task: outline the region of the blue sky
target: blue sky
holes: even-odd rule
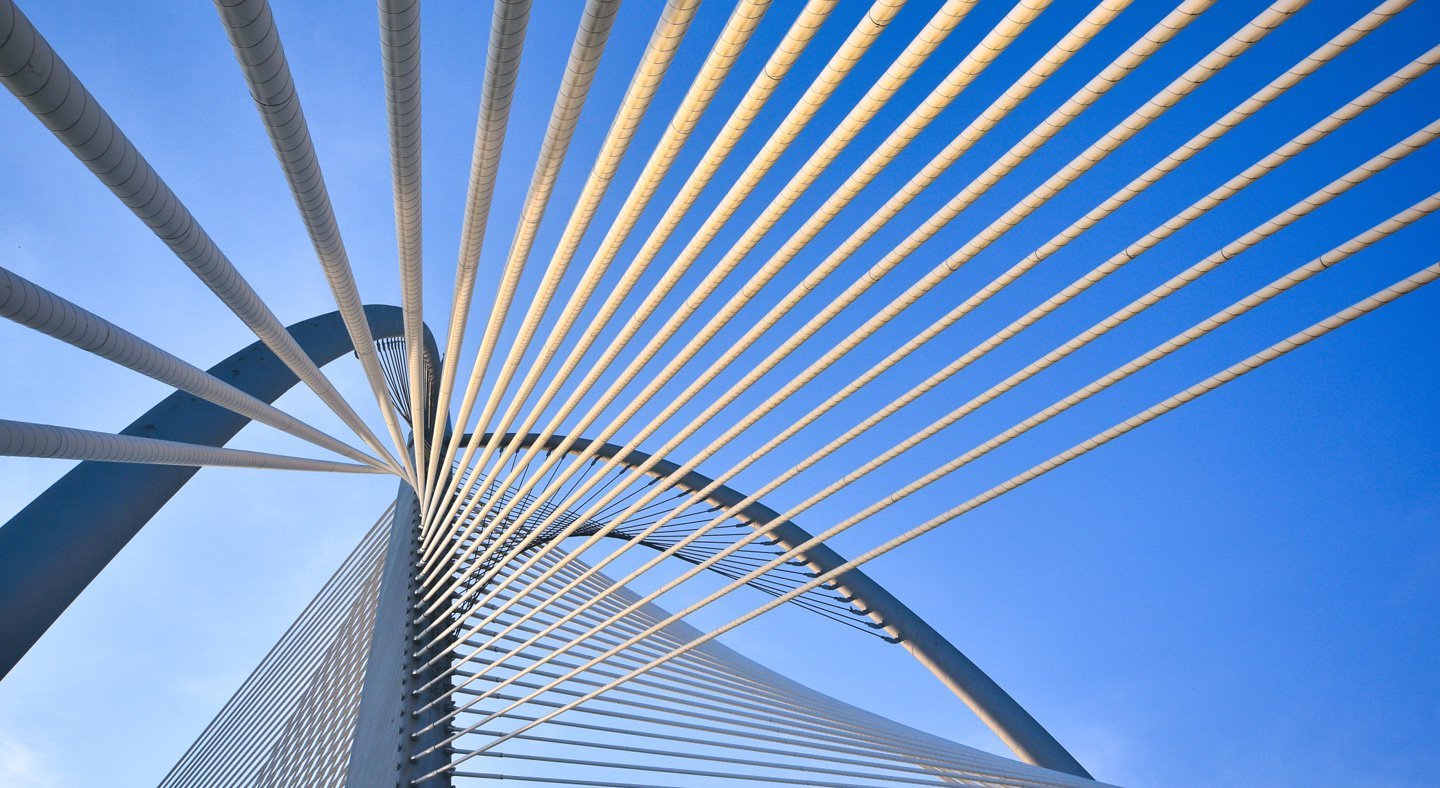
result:
[[[1440,768],[1440,628],[1440,495],[1437,491],[1440,289],[1427,288],[874,563],[870,571],[997,678],[1100,779],[1133,785],[1421,785]],[[0,686],[0,784],[145,785],[159,778],[393,497],[392,480],[212,468],[202,472],[143,531]],[[24,9],[285,323],[334,308],[218,20],[207,3],[112,4],[56,0]],[[204,367],[254,340],[202,285],[24,110],[8,97],[0,106],[0,263]],[[886,401],[1434,44],[1440,8],[1420,2],[950,331],[865,393],[732,483],[753,490]],[[1360,162],[1435,119],[1440,75],[1429,74],[769,499],[783,509]],[[1440,150],[1425,149],[805,516],[813,531],[825,527],[1284,273],[1433,192]],[[857,554],[1437,259],[1440,224],[1432,218],[1404,231],[837,540],[841,553]],[[365,300],[398,304],[383,95],[372,5],[277,0],[274,8]],[[1369,4],[1318,0],[990,249],[704,469],[716,474],[838,387],[1364,13]],[[965,743],[1001,752],[1001,744],[900,650],[784,609],[726,637],[734,648],[833,695]],[[443,336],[484,56],[489,4],[427,0],[424,26],[427,322]],[[726,413],[738,416],[1002,212],[1260,10],[1260,2],[1221,2],[863,298],[843,328],[831,328]],[[12,324],[0,325],[0,411],[6,417],[116,432],[168,392],[158,384]],[[1139,0],[948,173],[746,359],[758,359],[1166,13],[1167,4]],[[581,3],[537,1],[465,356],[468,366],[527,183]],[[1058,1],[743,314],[759,316],[1089,9]],[[532,292],[648,36],[659,3],[626,0],[521,292]],[[745,264],[753,271],[1010,7],[984,0]],[[913,0],[684,282],[689,289],[930,16],[937,2]],[[838,9],[717,180],[727,186],[864,10],[858,1]],[[675,169],[687,173],[788,24],[798,3],[777,2]],[[704,6],[644,125],[638,145],[655,141],[729,9],[715,0]],[[66,471],[69,463],[0,459],[0,518],[8,517]],[[325,371],[380,429],[356,363],[346,358]],[[308,392],[292,391],[278,406],[336,434],[344,429]],[[298,440],[252,425],[231,445],[310,455]],[[609,221],[644,160],[632,150],[598,220]],[[717,625],[761,600],[739,596],[696,622]],[[640,226],[647,231],[681,180],[669,178]],[[720,192],[712,187],[680,230],[693,232]],[[710,361],[747,326],[739,320],[698,361]],[[723,418],[683,447],[692,453],[725,427]],[[674,609],[706,587],[704,582],[662,602]],[[586,237],[580,261],[596,248],[599,230]]]

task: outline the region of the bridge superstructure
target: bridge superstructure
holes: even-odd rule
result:
[[[540,278],[526,275],[621,6],[618,0],[588,0],[574,8],[495,0],[448,329],[438,343],[422,313],[420,2],[380,0],[380,50],[386,88],[401,305],[364,305],[267,0],[214,1],[339,310],[285,327],[16,4],[0,0],[0,81],[254,332],[259,341],[204,371],[20,274],[0,267],[0,315],[178,389],[118,434],[0,419],[0,455],[82,461],[0,530],[0,664],[7,673],[151,517],[204,465],[398,476],[397,498],[164,779],[162,785],[442,785],[503,780],[576,785],[1092,785],[1092,776],[1034,717],[953,644],[861,567],[1439,278],[1440,264],[1422,268],[987,489],[848,559],[833,541],[1043,424],[1419,222],[1440,207],[1440,193],[1397,207],[1383,219],[988,439],[820,530],[802,526],[809,512],[844,490],[869,489],[881,470],[914,465],[911,450],[1222,266],[1407,161],[1440,134],[1440,119],[1344,164],[1293,202],[962,404],[944,401],[937,418],[824,485],[813,470],[881,433],[875,429],[1029,328],[1420,79],[1440,60],[1440,45],[1398,61],[1383,79],[1307,124],[1283,117],[1290,137],[974,346],[915,378],[926,347],[998,294],[1239,128],[1398,16],[1412,3],[1386,0],[1346,24],[988,282],[957,301],[946,281],[1306,8],[1306,0],[1268,4],[918,278],[906,264],[953,222],[958,226],[1045,146],[1209,11],[1215,0],[1183,0],[1120,47],[1103,35],[1132,2],[1106,0],[1077,16],[1033,64],[1018,67],[1005,52],[1057,3],[1019,0],[984,29],[970,29],[979,0],[876,0],[860,13],[837,0],[738,0],[716,30],[699,30],[700,0],[666,1]],[[835,622],[837,637],[881,637],[907,653],[1013,751],[1011,759],[936,737],[830,697],[722,646],[718,637],[784,604]],[[480,264],[527,34],[579,11],[578,27],[514,235],[497,266]],[[1114,57],[879,258],[870,248],[950,172],[990,153],[984,139],[1091,45],[1112,47]],[[644,125],[687,39],[709,44],[662,132]],[[278,410],[272,403],[302,381],[354,434],[358,447]],[[341,458],[321,459],[226,448],[251,421],[284,431]],[[353,352],[385,427],[374,431],[321,369]],[[959,130],[889,197],[860,201],[926,132]],[[818,144],[825,107],[866,57],[894,57]],[[895,98],[938,52],[956,64],[903,116]],[[720,627],[697,628],[696,614],[735,597],[759,603]],[[802,59],[837,19],[853,25],[822,65]],[[719,98],[745,57],[765,60],[739,100]],[[740,475],[783,454],[788,465],[753,490],[730,486]],[[891,130],[857,166],[845,153],[873,125]],[[698,578],[708,586],[672,612],[660,598]],[[799,205],[816,207],[778,246],[770,236]],[[471,326],[474,295],[483,284],[495,293],[483,326]],[[621,168],[637,139],[655,140],[638,174]],[[902,13],[923,16],[906,42],[885,38]],[[751,39],[781,16],[773,50],[755,56]],[[801,502],[779,511],[765,501],[794,480]],[[776,191],[786,151],[812,151]],[[856,401],[871,410],[817,438]],[[898,329],[913,335],[879,354],[873,341]],[[915,305],[938,295],[952,300],[937,318]],[[993,67],[1015,77],[997,92],[982,77]],[[735,241],[724,229],[738,217],[754,217]],[[963,53],[943,47],[952,35],[973,42]],[[718,131],[700,121],[732,106]],[[825,172],[854,167],[837,187]],[[699,159],[681,152],[712,137]],[[464,344],[480,328],[468,368]]]

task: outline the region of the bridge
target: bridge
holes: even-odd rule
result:
[[[10,672],[137,533],[205,466],[385,477],[396,497],[163,779],[161,785],[470,785],[502,780],[562,785],[1097,785],[1096,776],[957,642],[896,596],[870,564],[1215,391],[1435,281],[1440,264],[1429,263],[1309,324],[1277,327],[1267,342],[1078,442],[1068,441],[974,494],[946,495],[954,475],[1154,366],[1285,296],[1428,219],[1440,194],[1401,202],[1371,179],[1419,167],[1440,119],[1347,160],[1310,152],[1374,108],[1423,100],[1410,86],[1440,62],[1440,46],[1398,57],[1381,80],[1309,116],[1265,111],[1303,83],[1347,68],[1349,50],[1408,12],[1409,0],[1384,1],[1320,35],[1254,89],[1198,122],[1184,101],[1305,12],[1306,0],[1280,0],[1253,13],[1097,135],[1087,112],[1209,13],[1216,0],[1187,0],[1170,9],[1106,0],[1078,15],[1049,0],[839,3],[735,0],[718,25],[703,25],[699,0],[657,3],[643,52],[606,47],[619,26],[643,21],[617,0],[549,4],[496,0],[484,50],[484,76],[448,314],[425,314],[419,0],[380,0],[378,33],[387,112],[398,274],[395,292],[362,296],[268,0],[215,0],[215,8],[337,308],[286,326],[31,20],[11,0],[0,0],[0,81],[257,339],[204,370],[42,283],[0,266],[0,316],[176,389],[118,433],[0,418],[0,455],[79,463],[0,528],[0,678]],[[927,703],[964,705],[1010,750],[1005,756],[941,738],[835,698],[723,645],[722,636],[780,608],[823,618],[832,643],[792,643],[799,651],[877,640],[933,680]],[[1078,387],[1046,373],[1223,266],[1243,266],[1253,248],[1314,230],[1328,205],[1382,204],[1385,216],[1317,255],[1307,255]],[[526,37],[563,28],[574,37],[525,193],[498,194],[508,129],[520,98]],[[1208,166],[1207,150],[1246,135],[1276,143],[1199,194],[1168,199],[1161,222],[1113,219],[1178,172]],[[1203,249],[1186,230],[1297,159],[1325,176]],[[1038,376],[1063,395],[972,447],[931,440]],[[1164,255],[1186,264],[1092,323],[1065,310],[1111,276]],[[1084,327],[968,395],[946,382],[986,377],[995,353],[1065,320]],[[969,336],[951,329],[1037,281],[1040,295],[994,333]],[[227,446],[252,421],[325,451],[319,458]],[[335,436],[275,406],[289,391],[312,393],[348,431]],[[631,76],[613,113],[596,116],[597,74],[617,58]],[[497,197],[520,206],[509,245],[484,256]],[[368,391],[343,393],[322,368],[354,357]],[[1186,128],[1157,155],[1130,145],[1152,125]],[[591,161],[573,160],[581,125],[607,129]],[[1036,233],[1026,221],[1047,208],[1072,212],[1055,233]],[[870,85],[842,90],[860,63],[887,60]],[[1111,187],[1090,174],[1113,156],[1131,169]],[[1053,262],[1073,245],[1086,251],[1078,277]],[[571,207],[554,199],[573,172],[586,173]],[[1144,14],[1143,32],[1120,41],[1111,24]],[[876,538],[860,553],[841,550],[840,535]],[[858,493],[865,503],[841,518],[828,513]],[[927,516],[908,520],[914,502],[943,502]],[[564,222],[553,245],[541,225]]]

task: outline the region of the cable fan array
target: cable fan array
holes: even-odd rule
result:
[[[802,785],[1094,785],[1065,752],[1050,761],[989,716],[979,692],[951,685],[1032,766],[937,738],[830,698],[728,650],[716,638],[786,604],[903,645],[906,631],[856,593],[855,573],[868,563],[1437,279],[1440,263],[1421,259],[1413,272],[1309,325],[1275,328],[1272,342],[1081,441],[1052,448],[963,500],[936,487],[959,471],[1371,248],[1432,219],[1440,193],[1400,200],[1378,180],[1425,165],[1440,119],[1370,144],[1363,156],[1335,155],[1324,143],[1381,104],[1414,101],[1440,50],[1384,53],[1386,74],[1361,90],[1297,112],[1285,97],[1315,75],[1349,67],[1366,36],[1405,17],[1412,0],[1386,0],[1317,36],[1288,28],[1309,0],[1277,0],[1220,33],[1208,15],[1216,0],[1184,0],[1171,9],[1107,0],[1086,11],[1048,0],[839,3],[737,0],[722,23],[703,27],[699,0],[664,1],[641,54],[607,49],[617,24],[638,19],[617,0],[533,7],[530,0],[494,0],[443,353],[427,348],[423,304],[420,3],[380,0],[380,45],[391,159],[403,336],[373,337],[274,17],[266,0],[214,1],[385,426],[372,431],[45,39],[10,0],[0,0],[0,81],[342,420],[363,448],[314,428],[18,274],[0,267],[0,315],[341,456],[318,460],[0,419],[0,456],[396,475],[413,503],[385,514],[162,784],[343,784],[347,779],[387,559],[409,575],[403,619],[415,763],[439,763],[411,781],[514,780],[576,785],[727,785],[739,780]],[[1217,301],[1218,308],[1080,386],[961,452],[931,441],[982,409],[1078,355],[1203,278],[1298,237],[1325,239],[1326,252],[1295,254],[1280,276]],[[541,14],[576,31],[509,245],[485,251],[527,36]],[[939,500],[944,504],[850,559],[820,560],[840,534],[877,532],[881,514]],[[1350,238],[1330,238],[1323,214],[1361,201],[1385,212]],[[598,76],[618,59],[634,73],[612,114],[589,101]],[[1282,141],[1243,167],[1229,167],[1211,151],[1247,134]],[[1287,207],[1236,219],[1224,206],[1258,184]],[[1087,326],[1031,357],[1031,327]],[[1306,39],[1305,55],[1276,67],[1270,36]],[[1132,208],[1154,191],[1166,200],[1159,222]],[[566,161],[591,145],[585,130],[607,124],[590,161]],[[961,398],[946,384],[962,375],[987,387]],[[1271,177],[1299,160],[1326,177]],[[868,502],[842,517],[829,512],[858,490]],[[993,365],[1018,352],[1026,359],[989,381]],[[1224,242],[1201,246],[1193,228],[1224,233]],[[703,611],[727,622],[701,630],[689,624]],[[1206,91],[1218,114],[1184,104]],[[1103,304],[1094,322],[1069,304]],[[1176,65],[1175,41],[1200,55]],[[1077,277],[1060,262],[1090,258]]]

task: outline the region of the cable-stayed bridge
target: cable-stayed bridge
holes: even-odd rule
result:
[[[89,170],[257,337],[204,370],[39,282],[0,266],[0,315],[178,390],[118,434],[0,419],[0,455],[81,461],[0,529],[0,662],[7,673],[117,553],[202,466],[395,476],[396,499],[164,778],[161,785],[460,785],[502,780],[562,785],[1095,785],[1082,763],[960,648],[866,572],[866,565],[1200,398],[1435,281],[1440,263],[1416,259],[1403,276],[1306,325],[1270,320],[1270,339],[1079,442],[1062,442],[975,495],[944,496],[952,475],[1245,317],[1410,229],[1440,207],[1440,193],[1401,201],[1378,180],[1424,163],[1440,119],[1382,140],[1351,160],[1330,155],[1325,140],[1381,105],[1424,101],[1414,87],[1440,60],[1440,46],[1394,54],[1382,77],[1307,114],[1275,111],[1292,89],[1353,66],[1351,49],[1412,13],[1406,0],[1356,8],[1340,25],[1307,24],[1301,57],[1254,64],[1266,41],[1306,15],[1306,0],[1256,5],[1180,70],[1158,75],[1146,64],[1205,24],[1216,0],[1187,0],[1169,8],[1112,0],[1079,10],[1050,0],[734,1],[720,25],[700,25],[700,0],[668,0],[644,18],[617,0],[560,3],[496,0],[484,49],[484,78],[448,313],[424,312],[420,2],[380,0],[376,70],[385,80],[399,288],[361,294],[275,19],[266,0],[215,0],[215,8],[338,310],[286,326],[45,37],[13,2],[0,0],[0,82]],[[782,606],[827,619],[834,639],[882,638],[937,680],[928,702],[965,704],[1012,751],[1009,758],[947,740],[840,701],[721,645],[724,634]],[[1144,351],[1075,387],[1060,379],[1052,402],[977,444],[946,447],[936,465],[932,438],[1082,351],[1255,248],[1318,232],[1323,213],[1357,201],[1383,207],[1383,216],[1258,286],[1227,293],[1204,318],[1151,334]],[[945,383],[989,374],[991,355],[1080,300],[1110,297],[1102,315],[960,398]],[[505,195],[497,185],[512,117],[545,100],[549,120],[524,194]],[[1277,172],[1288,192],[1283,208],[1222,229],[1225,241],[1205,246],[1186,232]],[[524,92],[526,39],[563,29],[574,39],[553,99]],[[322,458],[226,448],[252,421],[328,451]],[[863,535],[914,498],[944,503],[858,554],[836,549],[840,534]],[[1185,101],[1235,65],[1256,78],[1215,113],[1199,117]],[[273,404],[301,382],[349,432],[332,436]],[[1041,293],[984,333],[950,332],[957,326],[1039,280]],[[1161,255],[1178,263],[1121,298],[1102,281]],[[1206,156],[1240,137],[1274,140],[1263,154],[1227,171]],[[344,396],[321,368],[353,353],[369,391]],[[595,107],[597,75],[618,58],[630,81],[615,106]],[[1116,109],[1106,95],[1136,77],[1155,83],[1140,102]],[[642,52],[606,47],[622,23],[652,30]],[[1164,191],[1164,218],[1140,224],[1125,209]],[[607,129],[593,157],[571,155],[581,125]],[[1194,194],[1170,189],[1172,175],[1202,169],[1214,177]],[[1026,223],[1049,206],[1071,211],[1053,233]],[[831,520],[827,502],[859,490],[868,503]],[[516,227],[495,227],[490,215],[505,197],[519,206]],[[1051,261],[1078,247],[1087,255],[1077,277]],[[745,609],[719,626],[696,623],[738,599]],[[1116,36],[1113,22],[1146,16],[1138,35]],[[1324,176],[1286,179],[1294,160]],[[584,180],[565,201],[564,177]]]

